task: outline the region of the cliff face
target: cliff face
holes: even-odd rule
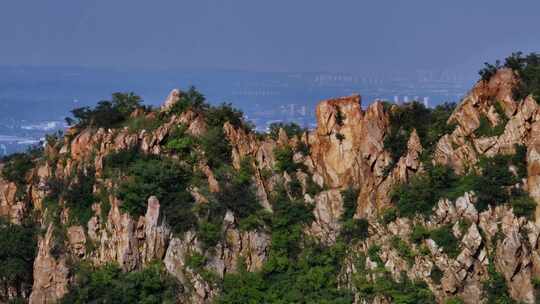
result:
[[[377,218],[392,205],[390,194],[396,185],[409,182],[412,177],[424,171],[421,156],[424,150],[417,131],[411,132],[405,152],[393,166],[390,152],[384,149],[384,139],[390,131],[391,108],[378,101],[362,109],[360,95],[321,101],[317,107],[317,129],[290,137],[282,128],[276,138],[262,137],[227,122],[222,128],[231,146],[232,165],[240,170],[243,160],[249,159],[254,169],[252,181],[259,204],[269,212],[273,212],[271,198],[274,190],[295,178],[299,180],[304,201],[313,207],[313,220],[303,231],[325,245],[332,245],[337,241],[343,228],[344,200],[342,191],[348,188],[357,188],[355,219],[368,218],[370,236],[350,247],[340,277],[340,286],[359,292],[353,283],[360,274],[376,279],[376,274],[367,274],[382,267],[399,281],[403,272],[409,279],[424,281],[440,303],[456,295],[466,303],[483,302],[484,296],[483,285],[493,267],[502,274],[512,299],[534,304],[536,297],[532,279],[540,276],[540,230],[535,222],[515,215],[510,207],[504,205],[478,212],[475,193],[468,192],[453,200],[441,198],[431,217],[397,218],[383,224]],[[44,202],[48,193],[47,182],[51,177],[69,180],[74,172],[90,165],[95,168],[94,192],[115,186],[105,173],[104,161],[109,154],[134,148],[145,154],[160,155],[168,153],[163,144],[179,125],[185,126],[186,132],[195,137],[205,134],[209,128],[200,113],[188,110],[179,115],[173,115],[153,130],[107,129],[70,129],[62,141],[45,147],[45,159],[58,161],[37,161],[27,177],[27,184],[20,185],[0,179],[0,215],[19,225],[32,211],[37,213],[44,233],[39,237],[30,303],[54,303],[67,293],[74,280],[70,265],[74,261],[85,261],[97,266],[115,262],[126,272],[139,270],[154,261],[162,261],[167,271],[181,283],[184,291],[178,301],[184,303],[210,303],[220,292],[219,286],[205,279],[188,261],[194,253],[204,255],[207,261],[205,268],[220,276],[237,271],[240,262],[249,271],[259,271],[267,260],[271,246],[271,234],[265,229],[240,230],[238,216],[229,210],[225,213],[220,229],[221,238],[211,251],[207,249],[194,229],[178,235],[163,220],[163,206],[156,196],[147,197],[146,214],[136,217],[121,210],[122,201],[111,194],[107,199],[111,207],[95,201],[89,222],[76,225],[68,221],[69,207],[50,211]],[[433,163],[451,166],[457,173],[463,174],[484,156],[514,153],[516,143],[527,148],[527,175],[523,185],[535,202],[540,204],[540,113],[538,103],[529,97],[522,101],[514,101],[512,91],[519,81],[511,70],[501,69],[488,82],[480,81],[455,109],[448,122],[457,126],[452,132],[441,137],[433,151]],[[429,236],[416,243],[410,241],[415,225],[434,230],[449,227],[460,251],[451,257]],[[198,206],[206,205],[213,194],[221,191],[216,172],[202,161],[198,166],[208,186],[207,192],[195,188],[189,189]],[[309,146],[309,153],[294,152],[293,161],[303,166],[295,172],[274,172],[278,163],[276,149],[300,145]],[[152,120],[178,102],[183,93],[175,89],[158,112],[134,112],[131,117]],[[505,121],[503,132],[487,137],[476,134],[484,118],[494,127]],[[46,214],[59,211],[61,225],[65,230],[65,237],[60,240]],[[406,260],[394,244],[397,237],[415,252],[425,252]],[[389,303],[388,298],[382,295],[366,300],[373,303]],[[381,249],[376,260],[368,252],[374,245]],[[59,241],[67,248],[59,253],[53,248]],[[357,258],[364,255],[364,268],[358,266]],[[310,184],[317,184],[320,191],[309,191]],[[434,279],[435,268],[441,275]],[[357,294],[355,302],[363,302]],[[540,207],[535,218],[540,219]]]

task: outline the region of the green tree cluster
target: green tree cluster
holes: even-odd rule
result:
[[[25,295],[28,295],[32,287],[33,281],[33,264],[37,249],[37,229],[31,222],[26,222],[21,225],[13,224],[6,219],[0,217],[0,302],[7,303],[8,289],[12,288],[11,292],[15,292],[16,297],[21,298]]]
[[[134,150],[128,150],[107,156],[105,160],[105,169],[116,174],[119,182],[117,194],[122,201],[121,210],[135,216],[143,215],[146,210],[148,197],[156,196],[160,202],[162,211],[166,220],[175,233],[180,233],[184,232],[195,226],[196,220],[192,210],[194,199],[187,189],[193,175],[191,169],[180,162],[170,158],[151,155],[144,155]]]
[[[105,100],[98,102],[95,108],[83,107],[72,110],[72,114],[74,118],[69,117],[65,118],[68,125],[76,125],[81,128],[90,127],[94,127],[113,128],[118,126],[123,122],[127,120],[133,111],[141,106],[141,98],[133,93],[113,93],[111,100]]]
[[[356,283],[360,297],[364,299],[371,300],[376,296],[385,296],[391,303],[400,304],[431,304],[436,303],[435,297],[425,282],[414,282],[408,279],[406,275],[403,274],[399,281],[394,280],[389,273],[383,271],[382,275],[378,275],[373,281],[369,281],[362,277]]]
[[[19,186],[26,184],[26,180],[28,172],[33,168],[33,163],[31,155],[28,153],[15,153],[1,159],[4,164],[1,173],[3,178],[8,181],[16,183]]]
[[[455,126],[447,123],[448,119],[456,106],[454,103],[446,103],[439,105],[433,109],[425,107],[422,103],[414,101],[400,106],[390,108],[390,130],[384,139],[384,146],[385,150],[389,151],[392,159],[392,165],[387,169],[387,173],[399,159],[407,150],[407,143],[413,130],[416,130],[423,148],[425,157],[431,155],[432,150],[441,136],[452,132]]]
[[[478,197],[477,208],[482,211],[489,207],[508,203],[514,207],[515,214],[521,216],[532,217],[534,213],[534,203],[526,192],[514,186],[520,183],[522,179],[526,174],[526,165],[525,152],[523,146],[515,146],[516,153],[512,155],[498,155],[491,157],[482,157],[478,164],[478,170],[472,170],[467,175],[461,176],[456,175],[450,167],[439,165],[427,165],[425,173],[413,177],[409,182],[397,186],[391,194],[391,199],[395,203],[398,216],[413,217],[418,214],[423,215],[429,215],[440,198],[456,199],[465,192],[473,190]],[[511,171],[511,167],[516,168],[517,175]]]
[[[274,213],[269,220],[272,234],[272,244],[268,260],[261,271],[248,272],[242,266],[237,274],[226,274],[223,283],[223,291],[216,303],[350,303],[354,300],[350,291],[338,288],[338,282],[337,277],[345,251],[345,246],[340,244],[330,247],[324,247],[307,240],[303,234],[303,227],[313,220],[312,210],[302,201],[291,200],[284,189],[279,189],[273,199]]]
[[[343,208],[344,210],[340,220],[342,224],[341,233],[341,238],[347,243],[357,240],[362,240],[367,238],[369,233],[368,234],[369,222],[365,219],[358,219],[354,218],[357,209],[358,189],[349,188],[341,192],[343,200]]]
[[[178,297],[180,293],[180,289],[177,283],[164,269],[163,264],[155,263],[140,271],[135,271],[124,273],[117,265],[109,264],[97,268],[84,264],[80,265],[76,273],[76,281],[68,293],[58,302],[62,304],[105,303],[114,303],[123,304],[139,303],[152,304],[177,303]]]

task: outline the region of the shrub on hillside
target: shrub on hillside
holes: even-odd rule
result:
[[[284,172],[291,173],[295,172],[300,166],[294,162],[293,158],[294,154],[294,150],[289,146],[284,146],[282,147],[277,147],[273,150],[276,159],[275,170],[280,173]]]
[[[37,235],[38,229],[30,223],[26,222],[21,225],[11,223],[6,219],[0,217],[0,263],[2,266],[0,268],[0,302],[9,303],[8,299],[3,297],[9,293],[15,293],[14,295],[20,297],[28,295],[31,290],[33,282],[33,263],[37,250]]]
[[[446,103],[439,105],[433,109],[427,108],[421,103],[417,102],[413,102],[397,107],[391,108],[390,115],[390,130],[384,139],[384,146],[385,150],[389,151],[392,159],[392,164],[394,164],[403,156],[407,149],[407,143],[413,130],[416,130],[421,142],[425,155],[431,155],[432,150],[441,136],[445,134],[451,133],[455,126],[447,124],[447,121],[455,107],[455,103]]]
[[[167,273],[162,264],[154,263],[139,271],[123,272],[117,265],[109,264],[96,268],[82,263],[78,268],[75,277],[75,284],[71,287],[69,291],[59,302],[63,304],[80,303],[143,303],[154,304],[168,303],[172,304],[176,302],[179,295],[179,287],[177,282]]]
[[[129,151],[121,157],[110,156],[111,159],[118,158],[124,158],[124,161],[117,165],[122,167],[122,174],[126,177],[121,179],[117,192],[118,196],[122,201],[121,209],[135,216],[143,215],[146,210],[148,198],[153,195],[159,199],[164,216],[175,232],[180,233],[188,230],[195,225],[195,221],[192,210],[193,204],[193,198],[187,189],[192,176],[190,169],[171,159],[154,156],[147,156],[135,154],[131,155]],[[115,168],[115,164],[111,164]]]
[[[24,185],[26,182],[26,177],[29,171],[33,168],[33,164],[31,156],[27,153],[15,153],[3,159],[4,165],[1,172],[4,179],[8,181],[16,183],[18,185]]]
[[[66,122],[70,125],[76,125],[81,128],[86,127],[96,127],[111,128],[120,126],[120,124],[128,119],[130,114],[137,108],[141,107],[141,98],[133,93],[112,93],[112,100],[105,100],[98,102],[95,108],[85,107],[75,109],[71,111],[74,118],[67,117]]]
[[[289,138],[296,136],[301,136],[305,131],[306,133],[306,129],[301,127],[297,124],[293,122],[286,123],[280,122],[276,122],[278,123],[271,123],[269,127],[269,133],[270,137],[276,140],[277,140],[279,135],[279,131],[282,127]]]

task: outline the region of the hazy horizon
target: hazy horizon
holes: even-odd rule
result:
[[[540,41],[534,38],[536,33],[535,22],[540,1],[526,0],[511,5],[501,0],[472,2],[461,0],[443,3],[423,0],[394,3],[387,1],[362,1],[343,0],[335,3],[305,0],[261,2],[245,1],[225,2],[205,0],[191,1],[166,0],[150,2],[138,0],[94,1],[79,2],[59,0],[54,3],[34,0],[23,1],[5,0],[0,11],[0,65],[112,67],[161,69],[165,68],[234,70],[245,71],[314,72],[318,71],[355,73],[392,72],[405,72],[412,69],[450,70],[462,73],[475,73],[484,62],[502,58],[514,51],[540,51]]]

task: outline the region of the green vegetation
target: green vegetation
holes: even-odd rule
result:
[[[488,119],[484,114],[480,118],[480,123],[478,128],[474,131],[475,137],[486,137],[499,136],[503,134],[507,123],[508,119],[501,106],[499,102],[495,102],[495,108],[499,118],[499,122],[496,126],[492,126]]]
[[[180,114],[188,109],[198,111],[205,110],[208,106],[205,101],[205,96],[197,90],[193,85],[189,89],[181,94],[179,102],[175,103],[169,110],[169,113],[176,114]]]
[[[455,190],[461,188],[459,177],[455,175],[452,169],[444,166],[437,165],[426,168],[426,173],[413,177],[409,183],[398,185],[391,194],[392,201],[396,204],[397,212],[399,216],[408,217],[413,217],[417,214],[429,215],[439,199],[443,197],[455,198],[464,192]]]
[[[443,251],[451,258],[455,258],[459,255],[460,251],[459,246],[459,240],[456,239],[452,231],[452,225],[446,225],[439,228],[435,229],[430,232],[430,238],[434,240],[439,247],[443,248]]]
[[[390,241],[392,248],[394,248],[398,253],[400,257],[401,257],[409,263],[409,265],[413,265],[414,263],[414,259],[415,255],[409,245],[403,240],[398,236],[393,236],[391,240]]]
[[[179,287],[173,278],[168,275],[161,264],[155,263],[140,271],[134,271],[126,273],[122,272],[118,266],[111,264],[96,268],[84,264],[79,266],[76,275],[76,282],[67,295],[65,295],[59,302],[63,304],[96,303],[160,303],[176,303],[179,292]]]
[[[95,108],[84,107],[75,109],[72,112],[74,118],[67,117],[66,122],[70,125],[75,125],[80,128],[93,127],[113,128],[119,126],[128,119],[131,113],[136,109],[141,107],[141,98],[133,93],[112,93],[112,100],[104,100],[99,102]]]
[[[205,221],[201,221],[198,225],[197,234],[199,239],[203,244],[206,249],[216,246],[218,242],[222,239],[221,224],[220,220],[217,223]]]
[[[196,220],[192,211],[194,201],[192,196],[187,189],[192,177],[191,170],[177,161],[164,157],[145,155],[140,154],[136,151],[121,151],[120,153],[108,155],[104,162],[108,171],[121,172],[121,176],[116,195],[122,200],[121,210],[135,216],[143,215],[146,210],[148,198],[153,195],[157,197],[160,202],[163,214],[175,233],[182,233],[194,227]]]
[[[189,163],[193,164],[197,161],[197,156],[194,148],[196,147],[197,139],[189,134],[188,134],[187,130],[187,126],[181,124],[174,129],[168,136],[164,144],[167,152],[177,155],[180,158],[187,161]]]
[[[33,167],[33,162],[30,153],[16,153],[1,159],[4,165],[1,171],[2,177],[6,180],[15,183],[19,188],[26,184],[27,176],[29,172]]]
[[[383,274],[375,278],[374,281],[369,281],[364,278],[357,279],[357,283],[356,284],[361,298],[371,300],[376,296],[385,296],[391,303],[400,304],[427,304],[436,303],[435,298],[425,282],[411,282],[404,273],[399,281],[399,282],[394,281],[389,273],[385,272]]]
[[[378,267],[383,267],[383,263],[380,257],[380,253],[381,249],[378,245],[373,245],[368,248],[367,254],[371,261],[377,263]]]
[[[9,287],[11,287],[17,297],[21,297],[24,295],[28,295],[32,287],[33,281],[33,264],[37,249],[37,229],[33,224],[26,222],[21,225],[12,224],[0,217],[0,266],[0,302],[4,303],[8,302],[6,298],[2,298],[2,295],[6,295]]]
[[[269,220],[272,234],[272,243],[268,260],[263,266],[262,271],[248,272],[241,266],[237,274],[226,274],[223,283],[223,291],[216,303],[350,303],[354,300],[350,292],[338,288],[337,276],[346,247],[339,243],[331,247],[324,247],[309,241],[303,236],[303,227],[311,222],[313,218],[311,208],[301,201],[290,200],[284,188],[277,190],[273,199],[274,212]]]
[[[484,63],[484,67],[479,71],[479,75],[480,75],[482,80],[484,81],[488,81],[492,78],[491,77],[495,75],[497,71],[501,68],[501,64],[500,60],[496,60],[495,64],[491,64],[487,62]]]
[[[344,210],[342,215],[342,219],[352,219],[355,213],[356,213],[357,205],[357,201],[359,193],[360,192],[356,189],[349,187],[349,188],[341,192],[341,195],[343,199],[343,208]]]
[[[151,116],[141,115],[136,117],[128,119],[125,124],[128,129],[130,133],[136,133],[142,130],[146,130],[146,131],[150,132],[156,129],[162,125],[163,121],[158,118],[157,115]]]
[[[511,53],[511,55],[505,59],[504,66],[498,59],[494,65],[485,62],[485,66],[479,73],[484,81],[488,81],[495,74],[497,70],[503,67],[512,69],[520,77],[520,83],[514,92],[515,97],[518,101],[530,95],[532,95],[538,103],[540,100],[540,54],[536,53],[532,53],[525,55],[521,52]]]
[[[343,126],[346,118],[342,111],[340,107],[336,105],[335,108],[336,112],[335,117],[335,121],[338,126]]]
[[[253,170],[251,158],[244,158],[241,162],[239,171],[230,169],[222,172],[218,177],[220,178],[221,182],[220,184],[221,190],[217,195],[218,201],[229,210],[231,210],[240,220],[256,214],[262,208],[258,201],[255,191],[254,185],[252,183]]]
[[[306,143],[302,141],[299,141],[297,144],[296,148],[295,146],[295,151],[300,153],[304,156],[306,156],[310,155],[310,148],[309,144]]]
[[[449,224],[429,231],[426,227],[419,225],[413,226],[413,231],[411,235],[411,240],[416,243],[419,243],[425,239],[429,238],[435,241],[439,247],[441,247],[443,250],[449,257],[454,258],[458,256],[460,252],[459,246],[459,242],[454,235],[452,230],[452,226],[453,225]]]
[[[292,173],[297,170],[299,165],[295,163],[293,159],[294,153],[293,149],[289,146],[285,146],[281,147],[277,147],[273,150],[276,160],[275,170],[279,172],[283,172]]]
[[[489,158],[482,158],[479,163],[481,173],[473,179],[473,187],[478,196],[477,209],[484,210],[490,205],[494,206],[506,203],[511,200],[516,200],[516,205],[520,205],[523,202],[522,197],[528,197],[527,193],[513,189],[509,190],[513,186],[521,181],[522,176],[516,176],[509,171],[509,167],[515,163],[519,166],[523,166],[524,160],[517,159],[523,155],[515,154],[513,156],[505,155],[499,155]],[[526,210],[527,208],[521,209]]]
[[[283,128],[288,137],[291,138],[295,136],[301,136],[305,131],[306,133],[306,129],[301,127],[297,124],[293,122],[286,123],[278,122],[279,123],[274,123],[270,124],[269,129],[269,136],[275,140],[279,139],[278,138],[280,129]]]
[[[343,200],[343,208],[344,210],[340,220],[342,224],[341,234],[341,238],[347,243],[357,240],[362,240],[368,237],[368,232],[369,224],[366,219],[357,219],[353,218],[357,208],[357,204],[358,190],[352,188],[349,188],[341,193]]]
[[[440,284],[442,279],[444,275],[443,271],[438,267],[435,265],[431,268],[430,277],[432,279],[434,283],[439,284]]]
[[[60,202],[64,202],[63,207],[69,208],[69,224],[86,226],[93,214],[92,205],[98,200],[92,191],[96,180],[95,175],[95,170],[92,166],[76,170],[69,178],[60,179],[54,176],[50,177],[47,182],[48,193],[44,200],[44,206],[48,209],[49,220],[59,226],[61,226],[59,217],[60,213]]]
[[[485,210],[489,205],[494,206],[508,203],[515,208],[517,216],[533,217],[533,204],[527,193],[512,186],[519,183],[526,174],[526,164],[524,148],[516,145],[516,153],[512,155],[499,155],[489,158],[485,157],[481,158],[478,164],[478,172],[471,171],[468,175],[457,176],[451,168],[439,165],[432,166],[426,166],[426,173],[413,177],[409,183],[398,185],[391,194],[392,201],[396,204],[396,209],[399,216],[412,217],[418,214],[426,216],[430,214],[440,198],[455,199],[467,191],[474,190],[478,198],[477,207],[480,211]],[[517,175],[513,174],[510,170],[511,165],[516,168]]]
[[[427,108],[421,103],[417,102],[413,102],[397,107],[393,107],[390,113],[390,130],[384,140],[384,149],[390,152],[392,159],[392,164],[386,169],[387,173],[399,159],[407,151],[407,143],[413,130],[416,130],[423,148],[425,149],[424,154],[426,157],[430,155],[440,137],[444,135],[452,132],[455,126],[447,124],[448,119],[456,106],[454,103],[446,103],[438,106],[433,109]]]
[[[397,219],[398,215],[397,214],[397,210],[394,208],[386,208],[382,210],[380,216],[380,222],[385,225],[387,225]]]
[[[76,176],[72,178],[73,182],[64,190],[63,197],[65,201],[65,205],[70,211],[70,220],[75,224],[79,224],[85,227],[93,214],[92,208],[92,204],[95,203],[96,199],[93,193],[93,189],[95,182],[95,171],[93,167],[90,167],[85,170],[80,170]]]
[[[517,304],[517,302],[513,300],[509,294],[505,279],[499,272],[497,272],[493,263],[489,263],[488,270],[489,278],[485,281],[483,286],[485,294],[485,298],[487,299],[486,303],[491,304]]]
[[[339,270],[339,266],[343,253],[343,248],[325,248],[313,245],[306,248],[293,264],[286,259],[278,261],[280,263],[270,268],[266,266],[264,270],[259,272],[248,272],[241,268],[238,274],[226,274],[223,284],[223,292],[216,302],[221,303],[328,303],[353,303],[353,295],[347,290],[337,289],[337,274]]]
[[[460,300],[462,299],[455,297],[454,297],[447,299],[445,302],[445,304],[464,304],[463,300]]]

